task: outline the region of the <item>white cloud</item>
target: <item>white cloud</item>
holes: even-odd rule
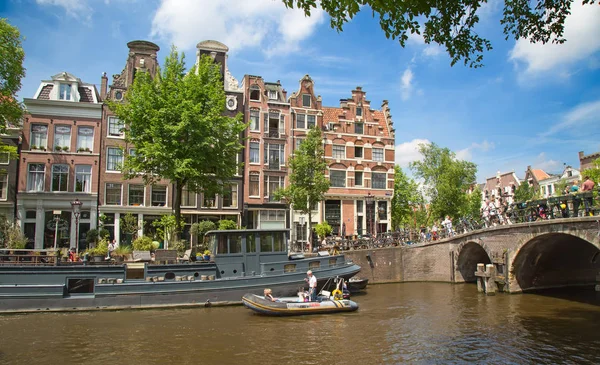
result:
[[[91,20],[92,9],[91,8],[86,0],[36,0],[37,5],[50,6],[56,6],[61,7],[65,9],[67,15],[76,18],[83,18],[87,21]]]
[[[414,75],[411,69],[407,68],[404,72],[401,78],[401,98],[405,101],[409,99],[412,93],[413,89],[413,85],[412,80],[413,82]]]
[[[567,41],[563,45],[553,44],[530,43],[527,39],[519,39],[510,53],[510,59],[518,64],[522,62],[526,64],[525,74],[536,74],[553,70],[557,68],[562,68],[582,60],[586,60],[600,49],[600,20],[600,7],[595,4],[587,5],[582,5],[581,1],[576,1],[571,4],[571,14],[565,20],[564,36]],[[561,74],[569,76],[567,70],[562,70]]]
[[[395,150],[395,163],[401,167],[404,168],[408,167],[410,162],[421,160],[423,157],[420,153],[418,149],[420,144],[430,144],[431,142],[426,139],[414,139],[411,141],[407,142],[396,145]]]
[[[548,173],[557,172],[561,169],[562,163],[558,161],[554,160],[548,158],[545,152],[542,152],[536,157],[535,162],[532,168],[541,169]]]
[[[482,152],[486,152],[490,150],[495,148],[495,144],[486,140],[482,141],[484,142],[478,143],[473,143],[468,147],[463,149],[456,152],[456,158],[459,160],[465,160],[470,161],[472,158],[473,151],[477,150]]]
[[[556,133],[572,127],[575,128],[581,128],[584,124],[588,124],[592,125],[600,123],[600,99],[597,101],[579,104],[568,112],[561,118],[561,122],[554,125],[548,130],[540,135],[540,137],[547,137]]]
[[[302,10],[286,8],[281,1],[263,0],[218,0],[206,1],[184,0],[162,0],[153,18],[151,35],[165,39],[183,49],[192,49],[199,41],[210,39],[217,40],[227,45],[233,51],[245,48],[259,47],[268,55],[287,53],[297,51],[301,42],[311,36],[317,27],[324,19],[324,12],[320,9],[313,9],[310,17],[305,17]]]
[[[423,54],[426,56],[431,57],[435,57],[443,53],[443,48],[440,46],[436,44],[430,44],[423,50]]]

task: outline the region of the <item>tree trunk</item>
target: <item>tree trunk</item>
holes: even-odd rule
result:
[[[312,210],[309,210],[308,213],[308,234],[307,239],[309,251],[309,253],[312,253],[312,236],[313,238],[312,231],[312,216],[311,214]]]
[[[181,236],[180,234],[181,226],[181,199],[183,184],[177,181],[174,184],[173,206],[172,209],[175,216],[175,221],[176,223],[174,231],[173,239],[179,241]]]

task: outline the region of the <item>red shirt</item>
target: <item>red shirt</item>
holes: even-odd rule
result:
[[[582,186],[582,191],[592,191],[595,185],[595,184],[591,179],[590,181],[589,179],[585,181]]]

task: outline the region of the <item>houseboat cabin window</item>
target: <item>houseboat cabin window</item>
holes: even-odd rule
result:
[[[330,259],[329,260],[329,267],[335,267],[336,265],[337,260],[336,258],[332,258]]]
[[[263,252],[272,252],[273,250],[273,236],[270,234],[266,233],[262,233],[260,236],[260,251]]]
[[[250,234],[246,236],[246,252],[249,253],[255,253],[256,251],[256,241],[255,236],[254,234]]]
[[[285,265],[284,266],[284,273],[296,272],[296,264],[287,264]]]
[[[215,237],[218,241],[218,245],[217,249],[215,253],[218,254],[227,254],[228,250],[227,235],[222,234],[220,235],[216,235]],[[211,250],[212,251],[214,252],[215,251]]]
[[[90,294],[94,292],[94,279],[81,279],[69,278],[67,282],[67,290],[69,294]]]
[[[309,269],[311,269],[311,270],[320,268],[320,261],[313,261],[309,263]]]
[[[229,253],[232,254],[237,253],[241,253],[242,251],[242,235],[240,234],[233,234],[229,236]]]

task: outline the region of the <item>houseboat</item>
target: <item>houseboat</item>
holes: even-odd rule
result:
[[[323,286],[330,278],[338,277],[349,279],[360,271],[359,266],[345,259],[344,255],[307,257],[289,255],[289,230],[230,230],[208,232],[206,237],[211,256],[210,262],[193,262],[173,264],[155,264],[151,262],[133,262],[116,265],[99,264],[59,263],[52,260],[8,260],[5,256],[0,263],[0,313],[110,309],[136,309],[162,307],[240,304],[242,296],[248,293],[261,294],[266,286],[279,296],[294,296],[305,284],[306,271],[311,270],[318,279],[319,286]]]

